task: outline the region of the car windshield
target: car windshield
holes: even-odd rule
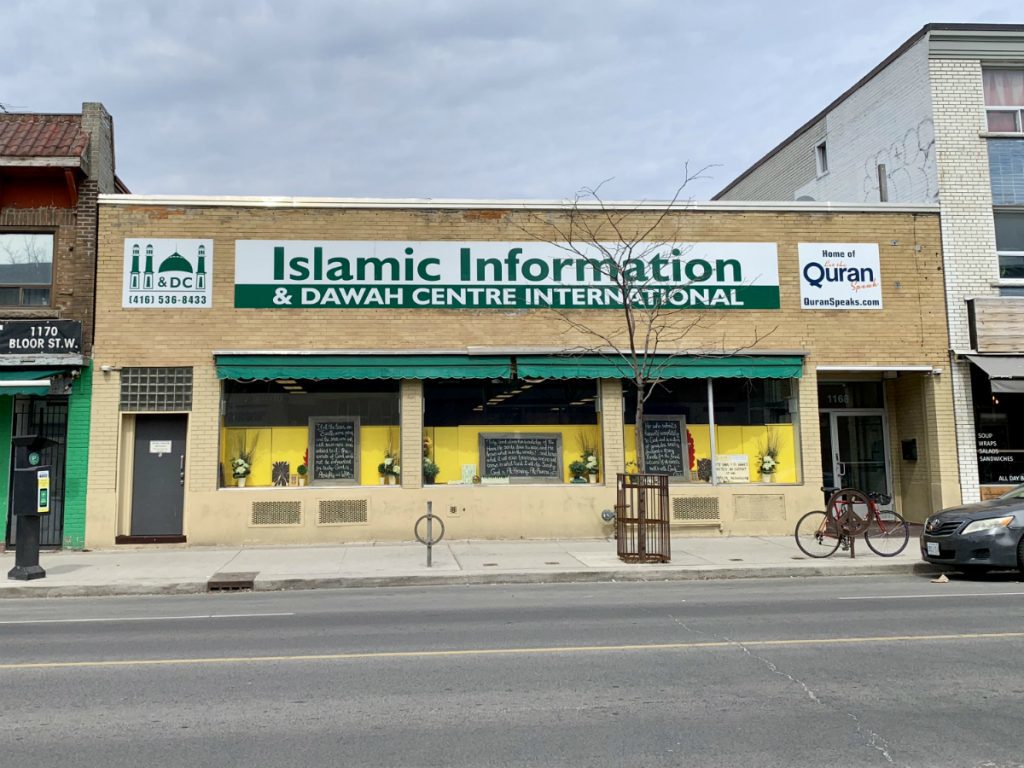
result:
[[[1024,498],[1024,485],[1020,485],[1005,494],[999,498],[1005,499],[1009,499]]]

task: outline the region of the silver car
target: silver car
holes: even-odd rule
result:
[[[1024,574],[1024,484],[997,499],[945,509],[929,517],[926,522],[920,541],[922,558],[930,563],[950,566],[965,573],[979,573],[998,568],[1017,568]]]

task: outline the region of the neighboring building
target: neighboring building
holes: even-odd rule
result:
[[[965,502],[996,495],[1024,480],[1024,25],[930,25],[924,27],[877,67],[720,192],[719,200],[804,200],[848,202],[939,203],[941,207],[944,262],[961,486]]]
[[[615,504],[615,477],[635,456],[632,422],[636,402],[621,369],[602,355],[561,353],[593,342],[566,323],[567,316],[620,339],[623,322],[614,289],[588,263],[552,246],[572,210],[565,203],[380,201],[101,195],[87,546],[98,549],[119,543],[260,544],[409,539],[429,500],[453,538],[571,537],[607,534],[600,512]],[[703,318],[675,347],[689,351],[672,361],[667,381],[645,406],[656,462],[670,469],[672,520],[692,534],[790,534],[800,515],[823,504],[821,489],[845,465],[866,490],[893,492],[897,509],[918,522],[933,508],[958,501],[955,447],[943,438],[953,427],[937,206],[712,203],[677,208],[649,236],[659,246],[632,267],[647,274],[686,323]],[[857,266],[818,309],[801,308],[801,297],[838,250]],[[614,205],[621,229],[650,226],[657,204]],[[758,461],[769,440],[777,445],[781,466],[772,478],[759,476]],[[598,457],[599,473],[575,484],[572,465],[589,449]],[[546,308],[552,301],[571,304],[560,313]]]
[[[112,119],[100,103],[84,103],[81,114],[0,114],[0,444],[7,446],[0,453],[0,517],[8,547],[14,543],[17,533],[17,517],[9,514],[12,434],[40,433],[56,442],[42,454],[51,468],[51,511],[41,522],[41,545],[83,547],[85,535],[85,504],[91,388],[89,357],[92,348],[98,206],[97,194],[126,191],[115,176]]]

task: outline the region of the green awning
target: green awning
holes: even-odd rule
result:
[[[429,355],[233,355],[216,355],[217,374],[220,379],[243,380],[308,379],[314,380],[337,379],[475,379],[511,377],[511,362],[508,356]]]
[[[668,379],[683,378],[798,378],[802,376],[803,360],[798,356],[754,356],[735,355],[726,357],[684,356],[660,359],[653,365],[652,374]],[[597,355],[575,356],[517,356],[517,373],[520,378],[578,379],[597,378],[623,379],[632,377],[632,369],[623,360]]]
[[[62,370],[16,369],[0,370],[0,396],[11,395],[39,395],[44,396],[48,394],[50,389],[49,379],[62,373]]]

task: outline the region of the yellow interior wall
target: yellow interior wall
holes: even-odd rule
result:
[[[595,450],[600,462],[602,453],[600,425],[474,425],[469,426],[425,428],[425,435],[430,440],[432,460],[441,468],[435,482],[440,483],[462,480],[461,470],[462,464],[474,464],[479,475],[479,433],[562,433],[563,481],[568,482],[572,480],[569,464],[581,458],[581,437],[586,439]],[[599,463],[599,479],[603,477],[604,465]]]
[[[761,426],[716,426],[716,449],[718,454],[746,454],[748,458],[751,482],[759,482],[758,462],[760,457],[760,447],[765,443],[769,430],[777,436],[780,464],[774,476],[774,482],[798,482],[794,424],[772,424]],[[687,429],[694,439],[695,457],[692,473],[696,482],[696,461],[711,457],[710,430],[708,424],[687,424]],[[627,465],[636,461],[636,451],[635,430],[633,424],[625,424],[624,429],[624,446]]]
[[[250,446],[257,440],[251,473],[246,483],[247,487],[271,486],[272,464],[277,461],[287,461],[290,466],[290,473],[295,474],[309,442],[309,431],[307,427],[269,427],[265,428],[223,428],[221,436],[221,457],[223,482],[229,486],[235,484],[231,475],[230,460],[237,455],[239,437],[244,436]],[[360,458],[360,485],[377,485],[380,481],[378,466],[383,460],[390,444],[392,454],[397,456],[399,449],[399,426],[361,426],[359,430]]]

